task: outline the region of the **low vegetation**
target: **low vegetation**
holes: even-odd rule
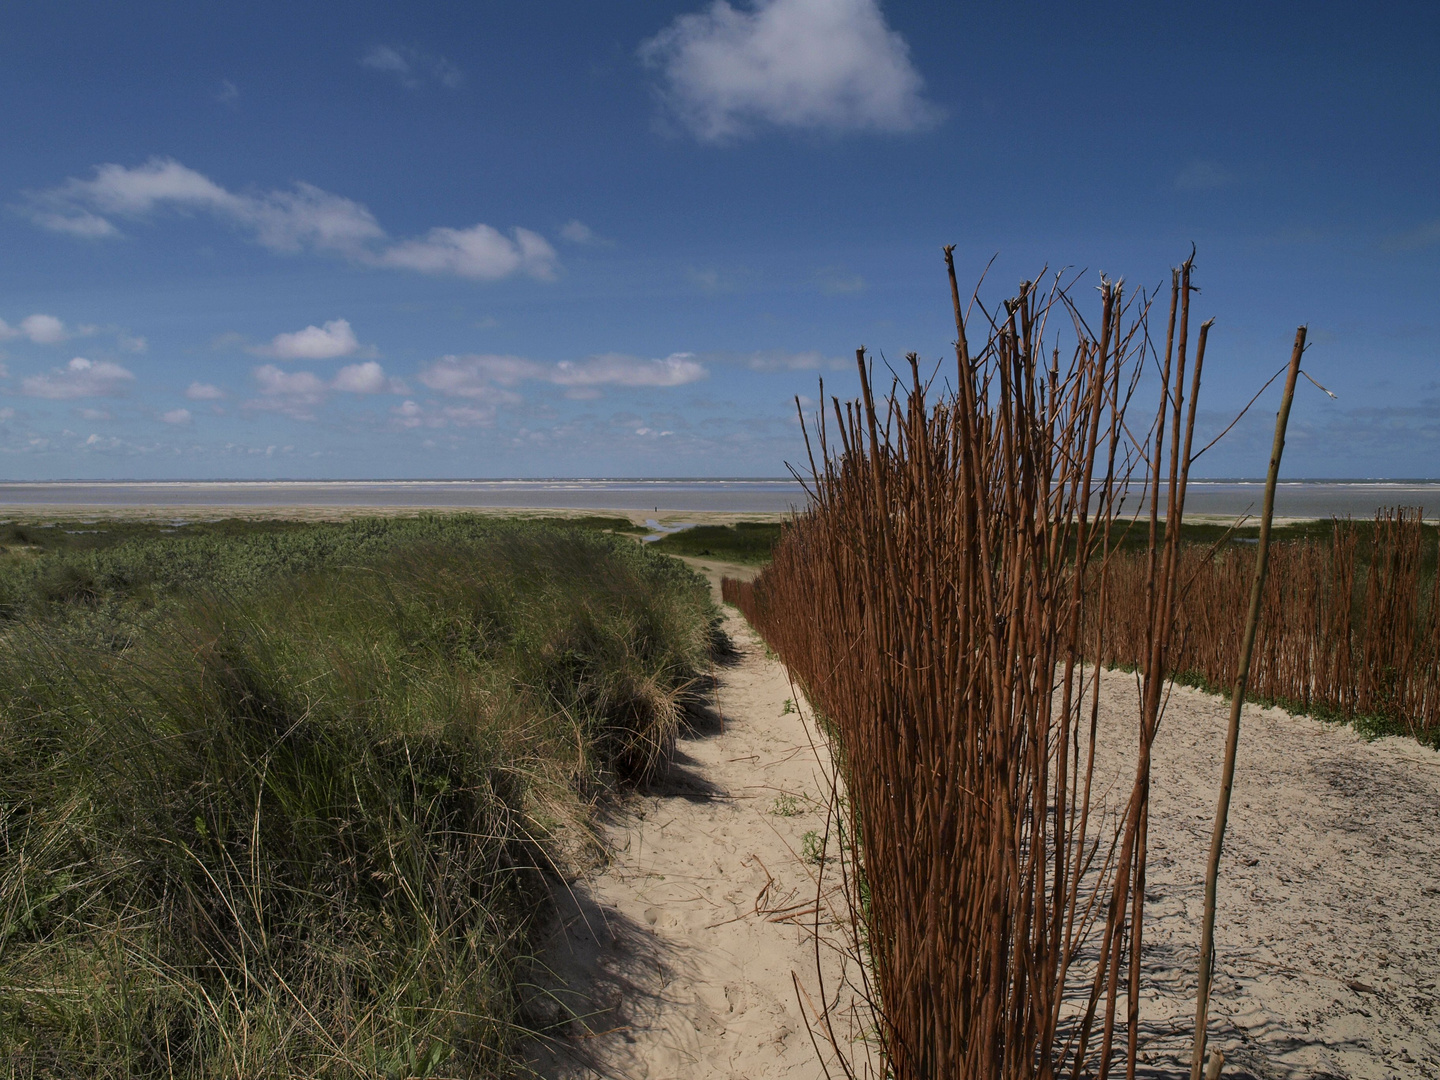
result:
[[[701,525],[668,535],[652,544],[656,550],[672,555],[711,558],[721,561],[744,564],[758,564],[770,562],[772,549],[780,536],[784,526],[779,522],[742,522],[731,525]]]
[[[0,573],[0,1058],[9,1076],[220,1077],[499,1076],[527,1025],[518,983],[555,866],[584,834],[588,805],[609,789],[645,777],[670,745],[718,632],[705,583],[681,564],[592,527],[452,517],[323,525],[225,524],[165,531],[126,527],[84,535],[12,528]]]

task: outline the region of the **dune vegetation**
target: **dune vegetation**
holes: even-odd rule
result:
[[[597,798],[652,771],[673,739],[717,641],[716,615],[704,582],[680,563],[592,527],[458,516],[329,524],[227,523],[166,529],[98,524],[91,533],[11,527],[0,544],[0,1058],[9,1076],[322,1077],[499,1076],[526,1032],[525,965],[554,880],[586,849],[588,815]]]

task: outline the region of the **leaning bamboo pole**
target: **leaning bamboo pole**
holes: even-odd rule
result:
[[[1252,654],[1260,619],[1267,565],[1276,486],[1288,421],[1306,339],[1306,326],[1297,330],[1280,408],[1278,412],[1267,478],[1249,609],[1241,646],[1238,672],[1232,694],[1221,782],[1207,867],[1199,967],[1195,1029],[1191,1063],[1191,1080],[1201,1080],[1206,1044],[1208,1011],[1214,956],[1214,928],[1219,867],[1228,817],[1239,739],[1241,714],[1245,698]]]

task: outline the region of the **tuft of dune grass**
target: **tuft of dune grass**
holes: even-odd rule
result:
[[[244,1077],[501,1076],[526,1028],[516,983],[570,825],[583,829],[588,802],[617,785],[644,779],[667,753],[713,642],[715,614],[702,580],[677,563],[610,536],[543,525],[455,523],[453,519],[389,530],[325,527],[201,544],[221,588],[199,589],[143,552],[88,569],[95,588],[53,587],[85,578],[63,565],[44,568],[18,597],[0,649],[0,1058],[9,1076]],[[144,594],[105,592],[105,574],[149,565]]]

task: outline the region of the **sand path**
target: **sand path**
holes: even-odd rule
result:
[[[819,1055],[802,1018],[792,972],[811,995],[816,994],[815,867],[803,857],[807,832],[824,830],[827,781],[784,669],[733,609],[727,609],[727,630],[740,652],[735,662],[719,667],[709,718],[681,736],[670,774],[601,825],[614,856],[604,869],[574,885],[543,959],[565,991],[558,995],[571,1012],[583,1016],[565,1034],[538,1049],[530,1068],[546,1077],[689,1078],[823,1077]],[[748,568],[695,561],[717,589],[720,571],[740,577]],[[833,980],[839,961],[823,950],[825,968]]]
[[[825,777],[800,714],[785,709],[794,692],[782,668],[738,615],[727,609],[728,630],[741,650],[738,662],[720,670],[712,721],[680,740],[675,769],[663,784],[630,802],[604,828],[615,855],[605,869],[578,885],[546,956],[573,1012],[587,1015],[532,1060],[534,1071],[552,1078],[820,1077],[824,1071],[796,1001],[792,971],[815,993],[817,955],[809,917],[784,917],[814,906],[813,866],[802,857],[805,833],[824,828]],[[1352,731],[1271,709],[1248,707],[1220,888],[1211,1042],[1225,1050],[1231,1080],[1440,1078],[1440,755],[1406,739],[1363,740]],[[1151,817],[1141,1075],[1186,1077],[1206,858],[1228,708],[1223,699],[1176,687],[1156,743]],[[1107,800],[1122,806],[1133,768],[1134,683],[1113,672],[1103,684],[1101,772],[1115,777]],[[838,961],[822,948],[828,983],[835,986]],[[697,564],[713,579],[737,568]]]

